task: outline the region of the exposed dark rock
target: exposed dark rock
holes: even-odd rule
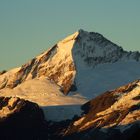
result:
[[[4,70],[0,72],[0,76],[1,75],[7,72],[8,71]]]
[[[47,129],[47,124],[44,119],[44,116],[42,111],[37,104],[21,99],[12,97],[0,97],[0,139],[3,140],[42,140],[46,139],[47,140],[47,134],[48,136]]]

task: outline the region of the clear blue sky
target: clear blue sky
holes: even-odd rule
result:
[[[0,70],[4,69],[8,69],[14,67],[19,66],[29,60],[33,57],[39,54],[43,51],[52,46],[59,40],[76,31],[81,28],[88,31],[92,31],[99,32],[112,41],[122,46],[127,50],[140,50],[140,0],[0,0]]]

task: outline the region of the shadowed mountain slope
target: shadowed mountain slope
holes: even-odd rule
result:
[[[71,122],[69,126],[64,129],[63,130],[63,135],[62,139],[67,140],[73,139],[88,140],[93,140],[91,139],[100,140],[110,140],[114,139],[115,140],[119,139],[128,140],[136,137],[135,135],[139,136],[140,128],[140,82],[139,80],[124,86],[123,86],[112,91],[108,91],[92,100],[88,102],[82,106],[83,112],[84,110],[82,117],[81,117],[76,120]],[[140,137],[136,138],[139,139]]]

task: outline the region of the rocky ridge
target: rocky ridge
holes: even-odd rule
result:
[[[79,31],[59,42],[53,47],[47,51],[36,57],[27,63],[23,65],[9,77],[7,73],[4,73],[4,74],[0,76],[0,89],[7,88],[13,88],[27,80],[36,78],[41,77],[47,77],[51,80],[52,80],[62,88],[63,93],[67,94],[69,91],[73,91],[77,90],[76,83],[75,84],[76,75],[77,71],[83,67],[94,67],[97,65],[108,63],[114,63],[120,61],[139,61],[140,59],[140,53],[138,52],[129,52],[125,51],[119,46],[118,46],[107,39],[100,34],[98,33],[92,32],[88,32],[81,30],[79,30]]]
[[[121,87],[112,91],[108,91],[92,100],[88,102],[82,106],[83,112],[83,113],[82,117],[78,118],[77,120],[73,121],[63,130],[62,139],[67,140],[73,139],[88,140],[93,140],[91,139],[100,140],[110,140],[114,139],[115,140],[119,139],[128,140],[133,138],[140,139],[140,135],[137,134],[140,130],[140,82],[139,80],[134,82],[127,85]],[[139,137],[136,138],[135,134]]]

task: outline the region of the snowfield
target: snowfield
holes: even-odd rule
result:
[[[75,115],[80,115],[81,113],[81,111],[80,106],[86,102],[87,102],[87,99],[84,98],[79,96],[66,96],[60,91],[60,87],[53,82],[45,78],[39,78],[37,79],[29,80],[18,86],[13,89],[5,88],[7,89],[0,90],[0,95],[2,96],[11,97],[19,97],[36,103],[43,109],[44,113],[45,116],[47,120],[56,121],[60,121],[70,119]]]
[[[81,104],[77,105],[71,104],[73,105],[62,105],[54,106],[40,107],[42,108],[46,118],[46,120],[50,121],[57,122],[65,120],[71,119],[76,115],[81,116],[82,112],[81,108]]]
[[[97,96],[106,91],[115,89],[116,88],[129,83],[137,79],[140,79],[140,62],[133,61],[129,61],[123,62],[125,61],[120,61],[120,62],[97,65],[95,68],[91,68],[81,67],[77,68],[77,72],[75,81],[78,90],[76,91],[81,95],[84,97],[88,98],[86,99],[91,99]]]

